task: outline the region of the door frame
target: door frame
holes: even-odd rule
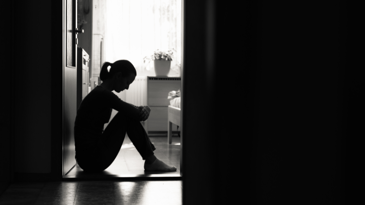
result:
[[[67,171],[64,167],[70,165],[65,165],[65,161],[67,157],[65,154],[66,150],[65,149],[65,135],[68,133],[65,133],[66,126],[65,123],[66,118],[65,113],[65,101],[66,95],[65,90],[65,68],[67,67],[66,62],[67,55],[66,52],[66,38],[67,32],[65,28],[67,23],[66,6],[67,0],[61,0],[62,2],[62,50],[62,86],[61,90],[62,94],[62,99],[60,100],[62,103],[62,114],[61,112],[62,118],[62,133],[61,140],[57,140],[58,146],[55,145],[53,146],[58,148],[55,150],[61,150],[61,154],[53,154],[62,162],[60,167],[58,164],[54,169],[58,169],[62,171],[55,171],[52,173],[58,173],[61,177],[62,180],[69,180],[69,178],[66,178]],[[180,170],[181,176],[180,176],[182,180],[183,168],[183,126],[183,102],[181,102],[181,108],[182,114],[180,115],[181,119],[181,141]],[[182,30],[182,63],[180,67],[183,67],[184,43],[184,0],[181,0],[181,6],[182,24],[181,22]],[[184,69],[181,68],[181,95],[183,96],[183,89],[184,85],[183,76]],[[76,0],[72,0],[75,5],[74,8],[74,15],[77,15],[77,9]],[[176,180],[176,178],[166,177],[166,179],[169,180],[170,178]],[[77,57],[77,48],[75,53]],[[74,164],[76,164],[76,160],[74,160]],[[162,177],[158,179],[165,178],[165,177]],[[59,145],[61,145],[61,148],[59,148]],[[136,180],[139,180],[137,176]],[[155,178],[151,178],[152,181]],[[76,20],[75,18],[75,23],[77,23]]]
[[[52,51],[52,67],[51,72],[52,84],[52,111],[51,115],[52,125],[52,139],[51,143],[52,149],[51,174],[50,178],[56,180],[62,180],[63,158],[62,160],[63,137],[63,82],[64,76],[63,71],[65,59],[64,50],[64,40],[65,36],[64,23],[65,23],[64,8],[65,0],[57,0],[51,1],[52,7]]]
[[[77,35],[74,30],[76,29],[77,23],[76,17],[77,13],[77,7],[76,0],[62,0],[62,43],[62,170],[62,178],[71,170],[72,170],[76,163],[75,156],[73,131],[73,124],[77,109],[77,69]],[[72,2],[73,6],[72,13],[72,26],[73,33],[71,38],[73,39],[72,51],[73,55],[71,62],[71,66],[68,65],[67,52],[68,52],[67,47],[67,35],[68,31],[67,24],[67,7],[68,7],[67,3],[68,1]],[[68,89],[71,88],[71,92],[70,93]]]

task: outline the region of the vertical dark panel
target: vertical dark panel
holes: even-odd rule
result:
[[[52,90],[52,107],[51,122],[52,130],[51,134],[52,138],[52,179],[57,180],[61,178],[62,174],[62,110],[62,82],[63,64],[66,60],[63,60],[63,41],[62,39],[63,35],[62,31],[63,27],[63,4],[64,0],[53,0],[52,3],[52,64],[51,68]]]
[[[14,156],[15,172],[20,175],[33,173],[48,175],[51,170],[51,120],[51,99],[52,93],[51,82],[51,75],[52,65],[51,61],[52,41],[51,43],[52,35],[51,1],[38,1],[34,2],[22,0],[23,1],[13,1],[14,5],[14,43],[13,45],[16,58],[13,63],[14,68],[13,70],[15,79],[13,84],[14,108],[12,110],[14,122],[13,132],[14,134]]]
[[[214,77],[210,77],[205,60],[199,59],[202,55],[207,55],[206,42],[208,20],[204,20],[209,7],[202,2],[194,2],[185,0],[184,61],[184,93],[183,162],[184,166],[183,179],[183,204],[233,204],[238,201],[242,204],[264,204],[285,203],[306,204],[315,202],[322,204],[341,204],[342,197],[341,170],[343,151],[342,139],[346,136],[343,118],[344,114],[343,76],[345,55],[340,44],[343,40],[340,14],[344,12],[344,7],[338,2],[309,4],[305,5],[296,2],[286,3],[254,1],[247,1],[234,6],[223,1],[216,1],[215,19],[216,27],[214,34],[216,43]],[[205,85],[211,85],[213,96]],[[204,99],[197,95],[198,91],[204,95]],[[363,90],[361,83],[357,88]],[[209,130],[217,131],[211,134]]]
[[[217,141],[215,121],[219,117],[215,111],[214,91],[217,86],[215,78],[215,65],[213,56],[215,52],[212,40],[210,34],[214,28],[210,27],[215,16],[209,14],[212,10],[214,1],[202,1],[184,0],[184,30],[183,69],[183,93],[182,97],[183,105],[182,109],[183,115],[183,139],[182,137],[183,151],[183,204],[216,204],[215,200],[218,196],[215,194],[217,190],[215,186],[217,169],[214,162],[217,158],[213,154],[217,148]]]
[[[258,204],[277,203],[290,203],[301,199],[300,203],[309,203],[315,201],[321,204],[336,204],[340,202],[340,151],[342,133],[341,114],[341,74],[340,59],[345,57],[340,55],[339,44],[340,38],[339,15],[341,8],[337,2],[302,5],[292,1],[290,5],[293,9],[289,10],[285,8],[286,4],[274,2],[265,2],[258,6],[262,10],[259,28],[261,45],[256,46],[260,52],[259,79],[260,91],[259,96],[258,131],[256,137],[256,189]]]
[[[12,138],[12,130],[13,102],[14,100],[13,95],[12,84],[14,83],[13,72],[14,67],[13,56],[13,46],[14,40],[13,36],[14,32],[13,25],[14,25],[13,14],[13,1],[7,1],[0,7],[0,15],[1,19],[4,19],[2,27],[6,29],[2,33],[2,39],[4,39],[0,55],[2,66],[1,72],[3,77],[2,80],[5,85],[9,85],[2,92],[0,103],[1,114],[0,117],[0,131],[1,135],[0,140],[0,162],[1,166],[0,173],[0,183],[9,182],[12,180],[12,162],[11,153],[13,149]]]
[[[217,114],[216,121],[218,121],[216,128],[219,135],[216,139],[216,163],[218,171],[216,179],[216,187],[219,191],[219,196],[216,200],[218,204],[234,204],[238,201],[242,204],[256,204],[249,200],[254,194],[251,180],[255,173],[252,166],[252,158],[253,142],[257,131],[255,115],[257,112],[257,94],[256,89],[258,54],[256,50],[258,42],[257,39],[257,8],[249,1],[244,1],[237,5],[232,5],[222,1],[217,1],[215,14],[216,30],[216,60],[217,58],[216,77],[218,86],[215,91],[215,96],[216,106],[214,110]]]

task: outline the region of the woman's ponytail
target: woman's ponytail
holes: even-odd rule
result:
[[[112,65],[112,63],[106,62],[105,62],[102,67],[100,73],[100,75],[99,76],[101,81],[104,81],[110,77],[109,73],[107,68]]]

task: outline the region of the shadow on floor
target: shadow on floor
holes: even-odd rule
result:
[[[177,172],[167,172],[163,173],[155,172],[145,172],[143,166],[144,162],[136,149],[127,136],[117,157],[111,166],[107,168],[104,172],[100,173],[89,173],[85,172],[76,164],[74,168],[65,176],[64,175],[64,180],[101,180],[116,180],[120,178],[124,180],[130,179],[131,180],[160,180],[164,179],[173,180],[177,180],[181,179],[180,166],[180,154],[181,152],[180,137],[176,136],[172,137],[172,143],[170,144],[167,143],[167,137],[163,135],[149,137],[156,148],[155,154],[158,158],[168,164],[177,168]]]

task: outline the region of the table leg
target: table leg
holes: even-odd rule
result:
[[[168,144],[171,144],[172,142],[172,124],[169,120],[168,122],[168,137],[167,135]]]

